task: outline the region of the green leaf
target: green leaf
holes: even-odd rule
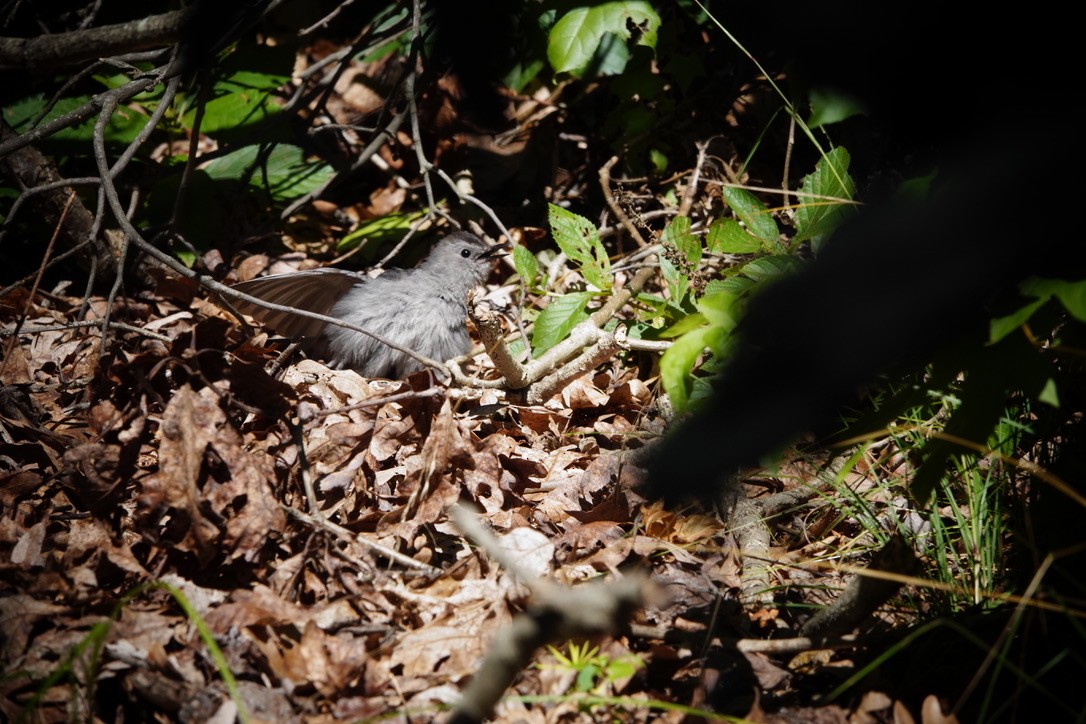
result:
[[[316,189],[328,180],[335,171],[326,163],[306,161],[301,148],[287,144],[277,144],[267,154],[261,153],[261,147],[254,145],[243,147],[231,153],[213,160],[204,166],[203,170],[213,179],[246,180],[250,185],[266,190],[276,201],[288,201]]]
[[[548,35],[547,57],[556,74],[567,73],[580,77],[591,71],[597,75],[615,75],[622,72],[630,56],[628,41],[655,49],[660,17],[649,3],[642,0],[606,2],[593,7],[578,7],[561,16]]]
[[[516,93],[521,93],[527,85],[536,78],[546,65],[545,61],[541,59],[534,60],[524,60],[513,65],[506,74],[502,80],[502,84]]]
[[[692,385],[691,372],[697,360],[706,349],[719,346],[727,334],[724,329],[717,327],[702,327],[682,336],[675,340],[670,348],[660,358],[660,378],[665,390],[669,396],[676,414],[687,411]]]
[[[702,256],[702,248],[700,239],[690,232],[691,222],[689,218],[684,216],[677,216],[670,221],[662,232],[661,241],[677,249],[694,268],[700,263]]]
[[[657,174],[662,174],[667,170],[668,164],[668,158],[663,152],[656,148],[649,149],[650,162]]]
[[[658,336],[662,339],[668,339],[681,336],[699,328],[707,326],[709,322],[707,317],[700,312],[697,312],[686,315],[670,327],[658,333]]]
[[[148,121],[149,116],[141,110],[128,106],[119,106],[111,116],[105,128],[104,139],[109,144],[127,144],[132,142]],[[3,107],[3,117],[19,134],[29,130],[29,123],[47,106],[44,97],[39,95],[24,99]],[[67,142],[89,143],[92,139],[97,118],[95,115],[78,125],[62,129],[40,142],[45,145]],[[89,95],[58,99],[56,103],[38,124],[40,126],[82,106],[91,100]]]
[[[583,217],[552,204],[548,204],[548,218],[555,241],[568,258],[579,266],[581,272],[587,281],[601,291],[610,289],[612,282],[609,259],[600,239],[598,230],[592,223]]]
[[[547,307],[541,312],[534,325],[532,338],[533,356],[537,357],[566,337],[575,326],[589,318],[584,308],[593,295],[589,292],[581,292],[551,298]]]
[[[864,114],[866,110],[863,105],[857,98],[834,89],[822,88],[815,88],[810,91],[809,100],[812,112],[807,124],[809,128],[814,129],[827,125],[840,122],[856,115]]]
[[[1061,279],[1033,278],[1023,282],[1021,288],[1023,293],[1043,299],[1047,299],[1055,295],[1071,315],[1081,321],[1086,321],[1086,280],[1070,281]]]
[[[1049,297],[1045,297],[1026,304],[1011,314],[998,318],[992,319],[989,324],[989,343],[997,342],[1016,330],[1030,318],[1034,312],[1048,301]]]
[[[1053,297],[1057,298],[1072,316],[1081,321],[1086,321],[1086,280],[1074,281],[1034,277],[1022,282],[1020,289],[1022,295],[1035,298],[1010,314],[990,321],[989,343],[995,343],[1017,329],[1029,319],[1033,313]]]
[[[800,206],[796,211],[796,233],[792,243],[796,244],[802,241],[825,235],[834,230],[845,218],[851,207],[843,202],[831,200],[836,199],[853,200],[855,189],[853,181],[847,172],[850,162],[850,156],[844,148],[837,146],[820,159],[812,173],[804,177],[801,186]],[[832,197],[827,199],[815,197]]]
[[[225,134],[237,137],[279,113],[281,109],[273,91],[262,87],[272,77],[254,73],[240,73],[237,75],[252,79],[253,86],[232,80],[220,82],[215,89],[216,97],[206,103],[200,131],[214,137]],[[182,126],[191,131],[197,113],[195,108],[182,115]]]
[[[779,255],[761,257],[750,261],[741,268],[740,272],[756,282],[764,282],[792,272],[799,268],[800,262],[795,257]]]
[[[707,244],[710,250],[716,253],[743,254],[761,251],[763,245],[761,241],[743,229],[739,223],[732,219],[718,219],[710,225],[707,236]]]
[[[577,674],[575,687],[577,691],[583,693],[591,691],[595,685],[596,679],[601,672],[595,664],[588,664],[579,670]]]
[[[698,309],[712,326],[723,328],[727,331],[731,331],[738,324],[732,310],[736,301],[736,296],[727,292],[717,292],[704,294],[696,303]]]
[[[367,221],[341,239],[336,246],[337,253],[343,253],[355,248],[364,241],[369,241],[374,249],[378,249],[390,241],[398,241],[408,233],[415,222],[426,214],[423,210],[414,212],[390,214]],[[366,254],[367,250],[363,250],[362,260],[375,261],[377,257],[376,251],[371,257]]]
[[[689,287],[689,279],[679,271],[677,267],[669,260],[664,256],[660,254],[659,259],[661,270],[665,280],[668,284],[671,304],[680,305],[685,297]]]
[[[513,259],[515,268],[518,274],[526,285],[530,287],[534,285],[539,273],[538,262],[535,256],[525,247],[516,243],[513,247]]]
[[[1049,378],[1045,383],[1037,398],[1040,401],[1056,408],[1060,407],[1059,397],[1055,380]]]
[[[779,230],[775,221],[765,205],[748,191],[738,188],[725,186],[721,189],[724,200],[746,226],[747,230],[761,241],[764,248],[771,251],[780,250]]]

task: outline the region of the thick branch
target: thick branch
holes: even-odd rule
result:
[[[70,186],[60,185],[64,180],[51,160],[32,147],[24,147],[0,159],[0,171],[14,186],[25,189],[24,194],[33,209],[50,224],[55,224],[61,217],[62,210],[68,209],[58,239],[60,247],[67,250],[79,249],[77,258],[84,269],[90,268],[93,257],[97,256],[97,268],[111,276],[113,272],[113,259],[106,246],[89,244],[94,226],[94,216],[77,196],[73,199],[74,191]],[[16,138],[17,134],[0,117],[0,143]],[[14,207],[8,212],[9,220],[14,214]]]
[[[187,11],[176,11],[124,23],[29,38],[0,37],[0,67],[9,68],[37,69],[81,62],[118,54],[160,47],[171,44],[179,39]]]

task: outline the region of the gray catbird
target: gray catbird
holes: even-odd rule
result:
[[[502,247],[491,246],[473,234],[458,230],[444,237],[420,265],[412,269],[391,269],[374,278],[346,270],[326,268],[261,277],[235,285],[234,289],[271,302],[339,318],[380,335],[431,359],[443,361],[465,353],[471,348],[466,326],[466,298],[470,290],[484,281],[490,270],[492,257]],[[303,336],[309,349],[336,368],[352,368],[365,377],[401,378],[423,368],[418,361],[366,335],[306,317],[267,309],[247,302],[232,301],[238,310],[250,315],[286,337]]]

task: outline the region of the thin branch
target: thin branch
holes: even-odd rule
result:
[[[633,611],[641,605],[647,581],[643,575],[633,573],[609,580],[598,580],[573,587],[561,586],[547,578],[538,578],[526,572],[515,558],[506,551],[499,540],[479,521],[476,515],[458,505],[450,509],[450,516],[463,535],[481,548],[500,565],[530,588],[533,596],[528,608],[497,634],[490,644],[486,658],[464,691],[448,720],[449,724],[480,722],[490,716],[505,690],[530,661],[534,651],[548,643],[614,632],[628,626]]]
[[[619,161],[618,156],[614,156],[601,167],[599,173],[600,185],[609,207],[623,226],[640,247],[645,247],[649,245],[618,203],[611,190],[610,177],[611,168]]]
[[[79,124],[97,114],[101,114],[102,110],[107,107],[115,110],[119,104],[123,103],[140,94],[152,90],[159,82],[156,77],[143,76],[121,86],[96,95],[79,107],[60,116],[45,124],[25,132],[0,144],[0,158],[50,136],[59,131]]]
[[[96,320],[84,320],[49,326],[31,326],[18,329],[0,329],[0,336],[4,336],[17,334],[26,335],[93,327],[100,327],[101,323]],[[170,337],[140,327],[120,322],[112,321],[108,323],[111,328],[134,333],[165,343],[169,343],[173,341]]]
[[[319,187],[299,198],[287,207],[280,215],[280,219],[287,219],[301,208],[316,199],[321,197],[327,190],[368,162],[373,155],[378,152],[386,142],[391,141],[407,116],[407,111],[403,110],[393,116],[385,127],[363,150],[347,170],[335,175]]]
[[[19,329],[29,314],[30,308],[39,287],[41,279],[44,274],[46,264],[53,250],[61,228],[64,224],[65,219],[75,197],[74,191],[69,191],[69,199],[61,214],[47,245],[44,256],[27,298],[23,309],[14,326],[14,332],[5,352],[3,360],[0,360],[0,376],[2,376],[12,356],[11,352],[18,341],[17,336]]]

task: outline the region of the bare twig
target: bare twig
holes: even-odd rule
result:
[[[158,82],[156,78],[143,76],[118,87],[94,96],[81,106],[58,117],[49,122],[0,143],[0,158],[14,151],[28,146],[61,130],[78,124],[101,112],[104,108],[109,107],[115,110],[118,105],[127,101],[141,93],[151,91]]]
[[[391,118],[382,131],[378,133],[362,151],[347,170],[332,177],[318,188],[298,198],[279,214],[281,219],[286,219],[293,215],[301,208],[318,198],[330,188],[348,176],[363,165],[369,162],[370,158],[379,151],[382,146],[393,138],[407,116],[407,111],[403,110]]]
[[[64,208],[47,245],[44,255],[22,311],[14,326],[14,331],[6,349],[3,360],[0,360],[0,376],[2,376],[12,355],[11,353],[18,340],[17,336],[19,329],[27,317],[37,291],[47,263],[54,247],[64,221],[75,195],[74,191],[69,191],[69,202]]]
[[[350,531],[322,517],[310,515],[294,508],[283,505],[283,510],[292,517],[315,528],[326,530],[346,542],[359,545],[369,549],[377,554],[406,567],[420,571],[429,576],[436,576],[441,575],[442,571],[378,543],[370,540],[361,535],[355,535]]]
[[[0,329],[0,336],[36,334],[101,326],[101,322],[94,320],[83,320],[54,325],[40,326],[29,326],[16,329]],[[171,338],[153,331],[121,322],[109,321],[110,328],[135,333],[165,343],[172,342]]]
[[[599,174],[601,188],[609,207],[623,226],[640,247],[644,247],[648,244],[617,201],[612,192],[610,185],[610,171],[620,158],[614,156],[601,167]]]
[[[491,715],[496,704],[516,676],[530,661],[535,650],[551,642],[615,632],[627,626],[633,610],[641,605],[646,581],[642,575],[628,574],[617,579],[595,581],[571,588],[559,585],[548,579],[528,575],[504,549],[495,536],[479,522],[476,516],[459,505],[450,510],[451,518],[464,535],[483,549],[505,569],[522,580],[533,593],[529,607],[493,638],[486,658],[457,703],[447,722],[458,724],[482,721]]]

